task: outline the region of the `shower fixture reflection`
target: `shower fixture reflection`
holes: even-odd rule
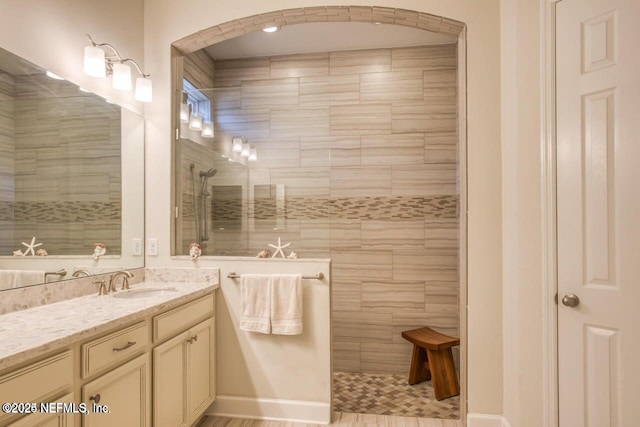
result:
[[[192,204],[197,243],[201,245],[205,242],[209,240],[208,230],[207,211],[207,199],[211,194],[207,189],[208,179],[216,175],[217,169],[212,168],[206,171],[199,171],[199,178],[201,182],[201,187],[198,195],[196,195],[195,184],[195,163],[190,163],[190,171],[192,191]],[[197,198],[199,194],[201,199],[200,210],[198,208]],[[202,234],[201,231],[200,225],[202,225]]]

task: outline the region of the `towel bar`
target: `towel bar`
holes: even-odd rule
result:
[[[302,276],[303,279],[313,279],[322,280],[325,278],[324,273],[320,272],[315,275],[311,276]],[[233,279],[239,279],[241,276],[234,272],[230,272],[227,276],[228,278]]]

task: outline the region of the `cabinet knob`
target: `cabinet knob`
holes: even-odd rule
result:
[[[89,396],[91,397],[89,399],[95,402],[96,404],[100,402],[101,396],[99,393],[93,396]]]
[[[188,343],[192,344],[197,341],[198,337],[197,335],[194,336],[188,339],[187,340]]]

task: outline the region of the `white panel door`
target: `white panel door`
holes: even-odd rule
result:
[[[559,412],[560,427],[629,427],[639,425],[640,393],[640,226],[640,0],[562,0],[557,5],[556,39],[557,55],[557,126],[558,314]]]

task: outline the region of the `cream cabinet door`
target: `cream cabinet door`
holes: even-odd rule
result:
[[[179,427],[186,426],[188,422],[186,403],[186,385],[187,377],[186,354],[187,348],[188,330],[157,347],[153,351],[154,372],[153,377],[154,382],[153,393],[154,411],[153,409],[154,427]]]
[[[87,406],[90,413],[83,416],[83,427],[93,427],[138,426],[142,427],[151,426],[150,417],[151,400],[150,389],[150,357],[147,353],[86,384],[82,389],[82,397]],[[99,405],[107,413],[94,412],[94,404]]]
[[[72,413],[48,413],[38,412],[25,417],[9,425],[11,427],[74,427],[75,415]],[[75,401],[73,393],[69,393],[61,398],[54,401],[54,402],[71,403],[75,403]]]
[[[215,326],[214,319],[210,318],[153,349],[154,371],[154,427],[180,427],[192,425],[204,412],[215,399]]]
[[[189,419],[190,423],[194,423],[215,400],[215,324],[214,317],[208,320],[197,325],[189,331],[189,338],[187,346],[187,368],[188,374],[187,389]]]

